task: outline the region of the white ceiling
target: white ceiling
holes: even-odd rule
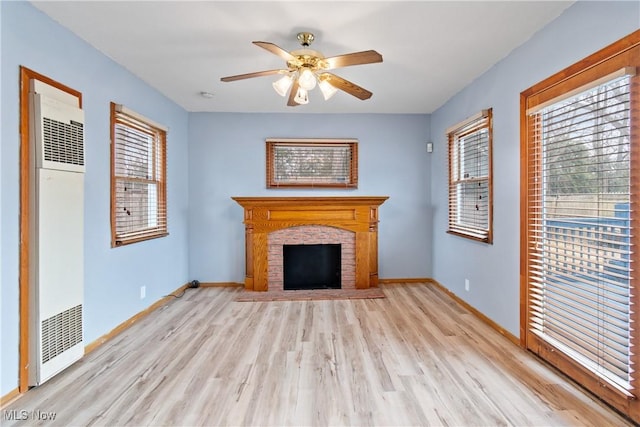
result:
[[[187,110],[197,112],[406,113],[431,113],[566,9],[574,1],[313,1],[41,1],[32,4]],[[324,101],[318,89],[311,92],[309,105],[291,107],[270,87],[277,75],[223,83],[220,77],[285,67],[284,60],[252,44],[253,40],[271,42],[289,51],[300,48],[295,35],[301,31],[312,31],[317,38],[311,47],[329,56],[374,49],[383,55],[383,63],[362,65],[336,69],[334,73],[374,92],[372,99],[362,101],[341,91],[328,101]],[[202,90],[214,94],[209,100],[199,95]]]

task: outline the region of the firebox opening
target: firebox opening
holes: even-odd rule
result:
[[[283,286],[284,290],[332,289],[341,289],[341,244],[316,244],[304,245],[283,245],[283,249],[284,279]]]

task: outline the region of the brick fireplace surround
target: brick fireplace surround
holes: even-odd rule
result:
[[[246,272],[244,289],[256,291],[283,291],[282,249],[284,244],[325,244],[334,243],[341,244],[342,289],[367,289],[378,285],[378,249],[377,245],[378,207],[389,197],[232,197],[244,208]]]
[[[267,257],[268,273],[268,289],[274,291],[283,291],[284,276],[283,245],[316,244],[341,244],[341,289],[355,289],[355,233],[351,231],[329,226],[303,225],[304,226],[291,227],[274,231],[268,234],[268,253]]]

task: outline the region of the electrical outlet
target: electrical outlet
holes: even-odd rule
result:
[[[140,299],[144,299],[146,296],[146,286],[141,286],[140,289]]]
[[[469,279],[465,279],[465,291],[470,291],[470,283]]]

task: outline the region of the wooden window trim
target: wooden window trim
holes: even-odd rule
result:
[[[522,346],[531,350],[569,376],[600,398],[635,421],[640,423],[640,400],[638,395],[632,396],[606,384],[598,378],[533,334],[528,333],[528,325],[530,321],[528,279],[532,273],[529,263],[530,254],[537,249],[530,247],[531,233],[529,225],[540,210],[533,204],[535,189],[529,186],[528,176],[537,172],[530,168],[529,160],[531,156],[530,137],[533,131],[527,111],[560,96],[564,93],[570,92],[630,65],[640,69],[640,29],[527,89],[520,94],[521,201],[520,206],[521,217],[520,268],[521,273],[520,292],[520,340]],[[640,128],[640,74],[631,78],[632,91],[631,98],[631,170],[630,183],[632,191],[631,198],[631,212],[637,212],[640,201]],[[637,366],[640,361],[640,353],[636,351],[631,353],[631,366]],[[636,248],[640,247],[640,236],[636,233],[631,233],[631,244]],[[640,292],[633,292],[631,298],[631,304],[637,307],[640,302]],[[640,311],[632,310],[631,324],[637,324],[640,320]],[[640,227],[640,220],[637,215],[631,215],[631,228]],[[636,369],[636,375],[631,381],[632,389],[637,390],[640,384]],[[631,262],[636,265],[640,260],[637,249],[632,255]],[[636,348],[640,343],[640,337],[636,334],[632,339],[631,345]],[[635,277],[630,288],[638,290]]]
[[[118,247],[153,239],[168,236],[168,231],[166,187],[166,171],[167,167],[166,146],[166,128],[140,115],[112,102],[110,106],[111,169],[111,187],[110,191],[111,203],[110,215],[111,221],[111,247]],[[158,150],[158,154],[153,156],[153,161],[161,162],[159,176],[155,179],[143,180],[147,182],[153,182],[157,184],[157,212],[160,225],[156,228],[151,230],[142,230],[138,233],[126,236],[118,235],[116,213],[117,205],[116,198],[117,194],[116,185],[118,178],[116,171],[116,142],[115,128],[118,123],[135,128],[135,125],[118,120],[118,115],[123,115],[144,124],[144,132],[148,133],[150,129],[157,138],[155,150]]]
[[[447,129],[448,151],[448,194],[449,198],[448,203],[448,226],[447,233],[472,240],[489,244],[493,244],[493,148],[493,121],[492,108],[482,111]],[[485,128],[488,129],[488,168],[486,178],[482,177],[482,181],[486,180],[488,188],[488,226],[486,230],[478,228],[470,228],[469,232],[465,232],[457,227],[452,227],[453,219],[452,217],[455,213],[455,206],[453,202],[453,196],[458,180],[453,176],[454,166],[452,162],[454,157],[453,152],[458,146],[456,142],[458,138],[463,137]],[[484,234],[484,237],[477,235]]]
[[[271,189],[276,188],[357,188],[358,184],[358,141],[354,139],[266,139],[266,186]],[[348,182],[332,182],[322,183],[310,181],[281,182],[277,182],[275,176],[275,148],[283,145],[295,147],[297,146],[306,148],[316,145],[349,145],[351,155]]]

